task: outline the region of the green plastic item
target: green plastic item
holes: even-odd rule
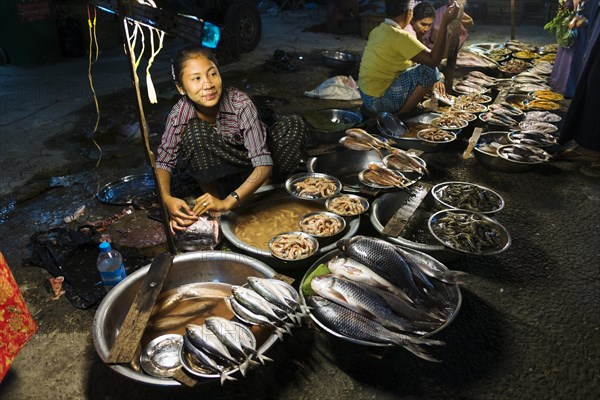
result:
[[[304,296],[313,296],[318,294],[313,290],[311,286],[311,282],[314,277],[322,275],[331,274],[331,272],[326,264],[321,264],[315,268],[307,277],[302,283],[301,288],[302,292]]]

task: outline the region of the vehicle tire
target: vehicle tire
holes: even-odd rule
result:
[[[225,15],[224,24],[228,31],[237,36],[239,48],[241,52],[248,52],[254,50],[257,46],[260,40],[262,32],[262,21],[256,4],[249,1],[236,1],[229,6]]]

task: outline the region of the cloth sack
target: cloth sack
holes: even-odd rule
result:
[[[360,95],[357,84],[351,76],[342,76],[340,75],[327,79],[313,90],[304,92],[304,96],[315,98],[335,100],[360,100]]]
[[[27,307],[16,282],[2,253],[0,251],[0,382],[2,381],[15,357],[36,332],[37,326],[30,313]]]

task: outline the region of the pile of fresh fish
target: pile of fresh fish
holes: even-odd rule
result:
[[[536,47],[517,40],[512,39],[505,42],[505,47],[513,51],[513,52],[522,51],[532,51],[532,52],[536,50]]]
[[[394,148],[389,156],[385,157],[385,164],[387,167],[401,171],[413,171],[422,174],[429,173],[423,160],[403,150]]]
[[[446,245],[456,250],[465,252],[478,254],[500,250],[505,244],[505,236],[503,231],[498,224],[477,213],[469,213],[463,212],[458,211],[448,211],[431,221],[431,229],[435,236]]]
[[[522,144],[517,144],[513,145],[505,145],[496,150],[499,156],[510,161],[515,161],[521,163],[526,163],[535,164],[547,161],[550,157],[548,153],[538,147]]]
[[[536,74],[528,71],[524,71],[513,77],[513,80],[518,83],[542,83],[546,82],[547,78],[547,77]]]
[[[471,71],[462,79],[465,81],[471,82],[480,86],[486,87],[490,87],[495,86],[497,82],[496,78],[491,77],[481,72],[477,71]]]
[[[467,78],[457,81],[453,88],[456,92],[466,94],[476,93],[481,94],[488,92],[490,89]],[[472,80],[476,78],[471,77]]]
[[[483,94],[475,93],[470,93],[472,94],[468,94],[457,96],[455,104],[467,102],[468,103],[472,102],[481,103],[483,104],[488,103],[492,100],[491,97]]]
[[[443,184],[436,189],[434,194],[438,200],[454,208],[463,209],[480,212],[492,212],[498,210],[503,204],[503,200],[493,192],[478,185],[468,183],[452,182],[453,183]]]
[[[495,65],[494,63],[487,60],[480,55],[470,51],[463,50],[459,52],[457,56],[456,65],[460,67],[474,68],[479,67],[485,68],[490,67],[494,67]]]
[[[358,128],[351,128],[346,130],[346,136],[342,137],[339,142],[344,146],[352,150],[365,151],[375,150],[383,158],[381,151],[383,149],[392,150],[390,144],[370,134],[365,130]]]
[[[516,83],[511,86],[509,93],[529,93],[534,92],[540,90],[547,90],[551,88],[546,84],[540,83]]]
[[[537,131],[517,131],[509,133],[509,137],[510,141],[514,143],[521,144],[529,145],[539,147],[546,147],[554,145],[557,143],[557,138],[550,134],[544,133]]]
[[[537,121],[526,120],[519,123],[519,127],[523,130],[540,132],[545,133],[555,133],[558,129],[553,123]]]
[[[395,187],[400,188],[406,188],[415,182],[407,178],[400,172],[387,167],[380,163],[369,163],[368,168],[359,174],[359,178],[363,184],[380,188],[391,188]]]
[[[552,64],[546,61],[541,61],[534,65],[529,71],[533,73],[545,75],[550,75],[552,72],[553,67]]]
[[[518,108],[507,102],[502,102],[488,106],[488,110],[498,114],[502,114],[510,116],[520,116],[524,114],[523,111]]]
[[[243,377],[251,365],[259,363],[263,364],[271,359],[259,353],[256,348],[256,340],[250,329],[243,325],[218,316],[211,316],[206,319],[203,325],[188,324],[183,339],[183,345],[182,354],[184,367],[191,369],[191,372],[198,374],[213,375],[218,374],[222,385],[227,380],[237,380],[230,375],[239,370]]]
[[[444,325],[456,310],[457,304],[456,286],[465,274],[458,271],[450,271],[440,266],[425,262],[399,247],[381,239],[364,236],[356,236],[350,239],[342,239],[336,243],[342,254],[330,260],[327,265],[332,274],[318,276],[312,279],[311,286],[318,296],[307,296],[306,301],[312,315],[322,324],[331,330],[348,338],[364,342],[402,346],[423,359],[437,361],[420,346],[427,345],[443,345],[441,341],[421,337]]]
[[[243,377],[251,365],[263,364],[271,359],[258,351],[255,335],[246,325],[217,316],[208,316],[202,325],[187,324],[183,341],[183,365],[193,373],[203,375],[220,375],[221,385],[227,380],[237,380],[230,375],[239,370]],[[233,295],[225,299],[239,321],[252,325],[259,325],[272,329],[281,339],[283,333],[290,332],[290,328],[301,324],[302,317],[306,316],[306,307],[299,303],[299,295],[295,289],[285,282],[275,279],[248,277],[248,286],[235,286],[231,288]]]
[[[495,111],[491,111],[484,114],[480,114],[480,119],[485,122],[495,125],[510,127],[514,127],[518,126],[518,121],[517,121],[503,112]]]
[[[558,115],[547,111],[531,111],[526,113],[525,117],[525,121],[551,122],[552,123],[561,121],[562,118]]]
[[[299,302],[299,293],[291,286],[281,280],[252,277],[248,277],[249,287],[243,286],[232,286],[233,295],[225,299],[238,319],[248,324],[272,328],[281,340],[284,333],[291,333],[291,327],[299,326],[306,311]]]

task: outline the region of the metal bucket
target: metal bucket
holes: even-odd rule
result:
[[[253,258],[231,252],[213,251],[197,251],[178,255],[174,257],[173,264],[162,288],[162,292],[191,283],[206,282],[216,282],[234,285],[242,285],[247,283],[247,276],[253,276],[271,278],[275,275],[275,271],[265,264]],[[149,269],[149,265],[133,273],[119,284],[106,295],[95,314],[92,330],[94,345],[101,359],[106,362],[108,355],[122,324]],[[160,378],[151,376],[125,365],[110,365],[111,369],[124,376],[138,382],[162,386],[177,386],[182,384],[171,378]],[[262,345],[259,351],[268,350],[277,340],[277,336],[273,333]]]

